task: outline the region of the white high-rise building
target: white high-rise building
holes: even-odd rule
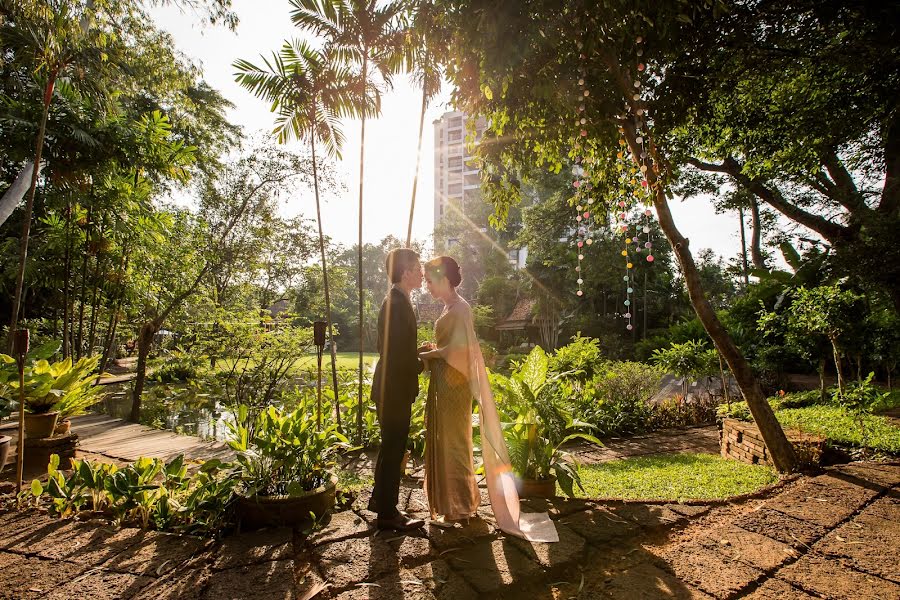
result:
[[[480,171],[474,161],[474,157],[469,151],[473,145],[479,143],[487,126],[487,121],[481,117],[473,122],[461,111],[451,111],[445,113],[438,119],[433,122],[434,130],[434,227],[436,232],[444,216],[455,210],[465,213],[467,202],[480,201]],[[509,261],[516,269],[524,267],[528,249],[509,249]],[[435,251],[450,250],[458,240],[452,239],[441,239],[435,234]],[[482,232],[487,233],[486,228],[482,228]]]

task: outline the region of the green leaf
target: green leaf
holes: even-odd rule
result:
[[[39,480],[36,479],[31,482],[31,493],[35,498],[39,498],[43,493],[43,486]]]

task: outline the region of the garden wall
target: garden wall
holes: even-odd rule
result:
[[[751,464],[773,464],[761,434],[755,424],[727,418],[720,422],[720,450],[723,457]],[[824,449],[825,439],[790,430],[785,432],[788,439],[793,445],[801,464],[807,465],[819,463]]]

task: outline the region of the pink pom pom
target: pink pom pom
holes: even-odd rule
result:
[[[646,260],[648,261],[646,262],[652,262],[654,261],[654,257],[652,255],[648,255]]]
[[[577,244],[578,249],[583,247],[583,242],[579,241]]]
[[[581,181],[579,180],[577,180],[573,182],[573,186],[578,189],[581,185]]]
[[[589,218],[590,214],[589,212],[584,212],[583,216],[585,219]]]

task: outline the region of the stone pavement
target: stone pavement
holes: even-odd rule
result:
[[[365,493],[321,528],[309,534],[287,530],[270,530],[234,535],[217,542],[182,536],[114,527],[98,520],[58,520],[33,510],[0,514],[0,598],[264,599],[355,599],[462,600],[481,598],[551,599],[728,598],[900,598],[900,463],[857,463],[829,469],[819,476],[798,479],[757,499],[714,506],[557,500],[548,504],[526,503],[533,509],[549,509],[562,537],[559,544],[532,544],[496,533],[485,497],[478,518],[466,525],[447,527],[432,523],[415,535],[373,532]],[[402,499],[408,511],[424,516],[425,497],[413,480],[407,480]]]

